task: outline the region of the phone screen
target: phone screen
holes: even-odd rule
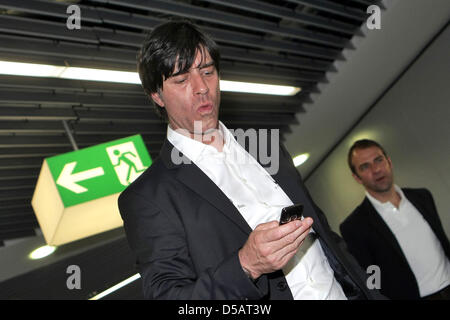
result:
[[[301,204],[296,204],[291,206],[285,207],[281,210],[281,214],[279,224],[282,225],[294,220],[301,219],[303,210],[303,205]]]

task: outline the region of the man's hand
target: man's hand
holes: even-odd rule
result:
[[[313,220],[309,217],[301,221],[296,220],[280,226],[278,221],[273,221],[259,225],[251,232],[247,241],[239,252],[239,258],[241,265],[250,275],[255,280],[263,274],[273,272],[284,267],[295,254],[310,230]]]

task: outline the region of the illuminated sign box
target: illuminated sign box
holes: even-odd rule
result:
[[[137,135],[125,138],[48,158],[44,160],[31,203],[47,244],[52,245],[61,245],[122,226],[123,222],[118,209],[117,201],[119,194],[147,168],[151,165],[152,161],[141,136]]]

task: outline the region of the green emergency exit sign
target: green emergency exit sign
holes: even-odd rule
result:
[[[141,136],[133,136],[98,145],[48,158],[46,160],[65,207],[71,206],[123,191],[132,181],[150,166],[152,162]]]
[[[60,245],[120,227],[123,223],[118,208],[117,200],[121,192],[153,163],[140,134],[125,138],[67,153],[44,159],[41,170],[31,202],[34,211],[46,241],[50,245]]]

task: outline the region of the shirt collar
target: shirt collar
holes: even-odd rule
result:
[[[173,129],[168,124],[167,131],[167,139],[179,150],[187,157],[194,162],[198,160],[200,156],[208,154],[219,154],[219,152],[213,147],[203,143],[199,140],[189,137]],[[221,121],[219,121],[219,129],[224,136],[224,151],[226,152],[231,148],[229,147],[230,141],[230,136],[233,138],[229,131]]]
[[[230,153],[231,149],[231,144],[236,141],[233,135],[220,120],[219,123],[219,127],[223,135],[224,139],[224,146],[223,151],[226,153]]]
[[[375,198],[368,192],[366,190],[366,193],[365,193],[367,197],[372,204],[377,210],[378,211],[385,209],[388,207],[392,207],[393,205],[390,201],[382,202],[381,202]],[[400,208],[404,202],[405,197],[401,189],[401,188],[394,184],[394,187],[396,191],[400,196],[401,198],[400,202],[399,207]]]

